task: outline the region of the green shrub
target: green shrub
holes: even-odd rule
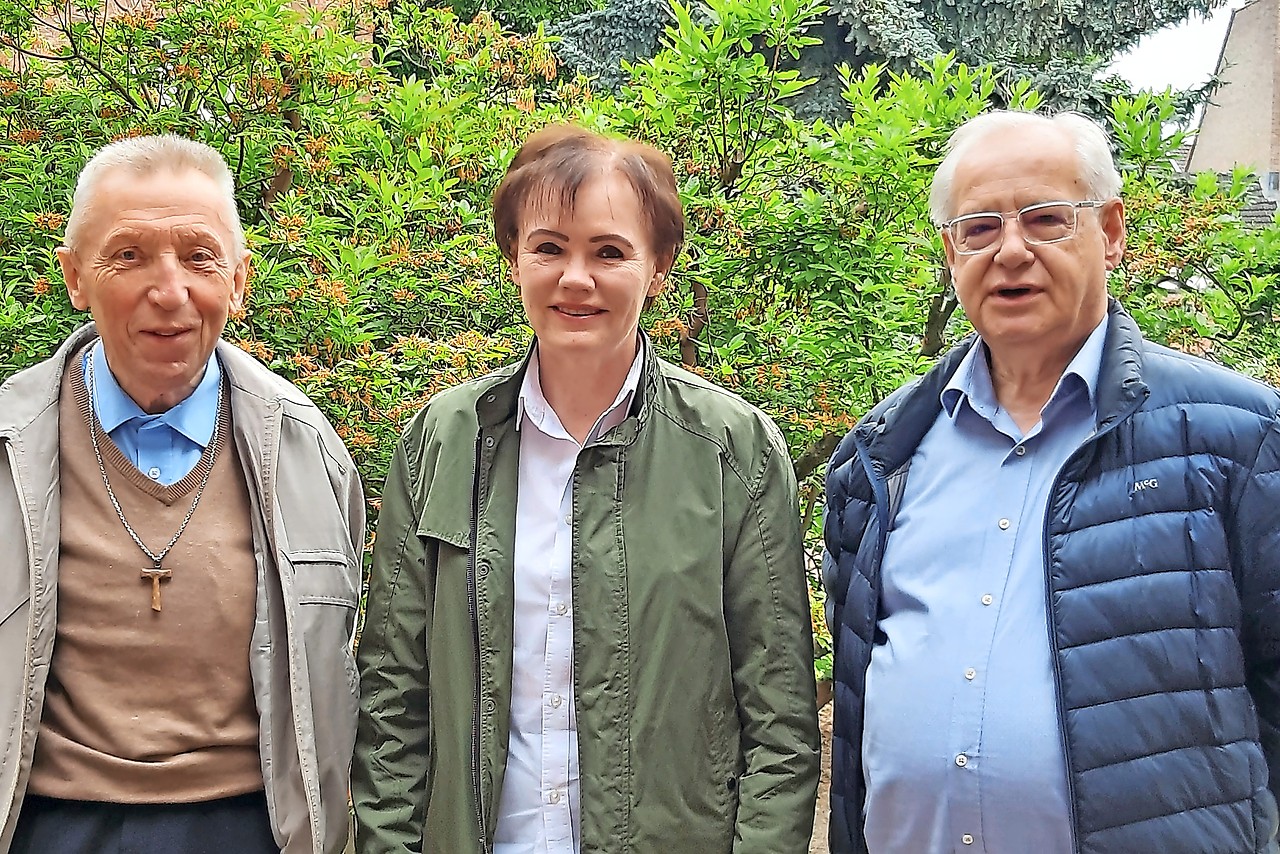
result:
[[[247,309],[229,325],[227,337],[306,390],[323,407],[353,451],[371,497],[377,495],[400,425],[436,391],[520,357],[531,337],[507,271],[492,241],[488,200],[510,157],[529,132],[552,121],[570,121],[651,141],[673,157],[689,222],[689,240],[669,290],[642,321],[664,354],[743,394],[772,414],[788,436],[802,487],[806,528],[816,536],[821,469],[835,442],[863,412],[965,332],[926,211],[927,184],[952,129],[990,104],[994,75],[941,56],[909,76],[872,65],[843,77],[849,119],[836,125],[795,119],[787,104],[808,85],[785,62],[814,41],[808,30],[825,8],[812,0],[711,0],[709,16],[695,18],[678,3],[663,53],[629,68],[630,83],[614,95],[594,92],[589,80],[562,80],[547,37],[509,33],[487,13],[463,23],[450,10],[375,0],[349,0],[306,11],[282,0],[158,0],[145,11],[65,22],[61,3],[0,0],[0,184],[0,379],[47,356],[83,318],[67,302],[55,259],[77,172],[94,149],[121,135],[176,131],[221,149],[236,173],[238,199],[254,256]],[[1130,252],[1111,283],[1151,336],[1276,381],[1280,230],[1248,231],[1238,221],[1246,176],[1178,178],[1169,165],[1179,137],[1163,132],[1173,104],[1169,94],[1113,102],[1113,132],[1126,165]],[[1000,99],[1029,109],[1040,99],[1027,85],[1001,86]],[[818,619],[819,651],[830,648]]]

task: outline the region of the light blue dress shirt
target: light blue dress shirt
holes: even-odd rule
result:
[[[942,411],[913,456],[900,509],[885,549],[877,638],[868,668],[862,751],[867,788],[865,836],[870,854],[982,852],[989,854],[1071,854],[1072,834],[1063,738],[1059,721],[1048,624],[1044,534],[1047,502],[1052,483],[1065,461],[1095,431],[1096,388],[1106,330],[1104,318],[1068,366],[1041,413],[1041,421],[1023,435],[995,397],[983,343],[972,348],[941,395]]]
[[[95,387],[93,403],[95,413],[103,429],[121,451],[143,474],[164,485],[175,484],[194,469],[212,438],[217,423],[218,394],[221,372],[216,355],[211,356],[201,381],[190,396],[165,412],[153,415],[146,413],[119,385],[109,368],[102,345],[98,341],[84,357],[93,359]]]

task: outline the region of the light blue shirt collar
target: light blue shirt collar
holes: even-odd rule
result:
[[[979,338],[973,344],[940,394],[941,403],[945,412],[954,419],[962,400],[967,401],[972,409],[990,422],[1000,408],[995,394],[987,356],[987,345]],[[1086,391],[1090,408],[1096,414],[1096,395],[1107,328],[1107,318],[1105,315],[1085,341],[1064,371],[1042,412],[1047,411],[1072,383],[1082,383]]]
[[[921,852],[985,851],[1066,854],[1073,851],[1067,766],[1048,626],[1052,624],[1046,592],[1048,516],[1057,477],[1097,426],[1096,402],[1106,322],[1094,329],[1063,371],[1037,423],[1024,433],[996,400],[983,341],[975,342],[941,396],[945,406],[917,446],[883,551],[874,643],[866,671],[862,750],[866,851]]]
[[[86,358],[93,358],[95,384],[94,409],[103,430],[110,434],[130,419],[158,420],[204,449],[211,443],[217,421],[217,402],[221,371],[216,355],[211,355],[202,379],[190,396],[165,412],[157,415],[148,414],[121,388],[109,368],[100,340],[91,349]]]

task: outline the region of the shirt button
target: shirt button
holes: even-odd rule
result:
[[[563,517],[563,521],[566,526],[572,527],[573,519],[572,514],[568,514]]]
[[[147,473],[150,478],[154,480],[159,478],[161,474],[161,470],[157,467],[151,467]]]
[[[553,804],[557,804],[560,800],[561,796],[559,790],[553,790],[549,795],[549,802]]]
[[[568,606],[563,602],[559,602],[561,603],[557,603],[554,610],[556,614],[562,616],[566,614],[568,610]]]
[[[550,703],[553,708],[559,708],[563,701],[563,698],[559,695],[553,695],[551,698]]]
[[[1007,530],[1010,526],[1010,520],[1006,518],[1001,518],[998,523],[999,528],[1002,530]]]
[[[1026,448],[1022,445],[1019,445],[1014,448],[1016,456],[1023,456],[1026,452]]]
[[[968,758],[965,754],[961,753],[956,756],[955,760],[955,764],[959,767],[965,767],[968,762]]]
[[[967,668],[964,673],[966,680],[973,680],[976,676],[976,669],[972,668]]]
[[[985,594],[981,596],[981,601],[983,605],[988,606],[992,604],[994,600],[993,596],[990,594]]]
[[[974,841],[974,837],[970,834],[962,834],[961,840],[964,845],[972,845]]]

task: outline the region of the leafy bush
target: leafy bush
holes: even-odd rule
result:
[[[815,535],[821,468],[839,436],[869,407],[965,332],[926,211],[927,186],[951,130],[989,105],[998,82],[990,68],[969,68],[944,55],[906,75],[873,65],[841,73],[850,119],[838,124],[797,120],[787,104],[810,83],[788,69],[826,8],[813,0],[713,0],[699,17],[677,3],[663,53],[627,69],[631,82],[615,94],[594,91],[588,79],[562,80],[547,37],[509,33],[485,12],[464,23],[448,9],[382,0],[344,0],[309,10],[281,0],[158,0],[136,12],[69,18],[61,1],[0,0],[0,124],[0,378],[46,357],[82,319],[68,304],[54,260],[77,172],[92,151],[122,135],[175,131],[206,141],[223,152],[236,173],[238,199],[254,256],[247,309],[228,326],[229,338],[302,387],[323,407],[352,449],[371,496],[377,496],[400,425],[436,391],[521,356],[530,339],[515,289],[491,238],[488,199],[514,151],[532,129],[566,120],[651,141],[673,156],[690,225],[689,242],[669,290],[642,321],[663,353],[739,392],[771,413],[787,434],[802,485],[806,528]],[[1280,271],[1280,230],[1247,231],[1238,219],[1246,176],[1179,178],[1170,165],[1179,137],[1162,132],[1174,104],[1168,94],[1113,102],[1113,130],[1127,173],[1130,253],[1112,285],[1151,336],[1277,381],[1277,275]],[[999,100],[1032,109],[1040,97],[1025,84],[1000,83]],[[830,646],[818,619],[819,651]]]

